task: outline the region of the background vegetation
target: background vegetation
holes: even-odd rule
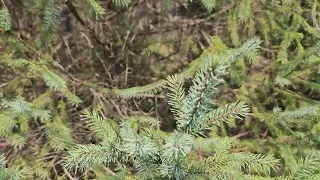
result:
[[[0,179],[197,179],[320,179],[320,11],[320,2],[316,0],[166,0],[160,1],[140,0],[1,0],[0,9]]]

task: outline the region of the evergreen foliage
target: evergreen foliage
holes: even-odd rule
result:
[[[223,0],[141,1],[119,0],[106,1],[98,0],[44,0],[34,1],[0,0],[0,180],[39,179],[206,179],[227,180],[231,179],[258,180],[315,180],[320,179],[320,34],[320,3],[316,0],[295,1],[291,0]]]
[[[204,134],[205,129],[211,129],[213,125],[216,125],[224,121],[228,121],[228,117],[235,117],[239,118],[247,114],[249,110],[245,104],[241,102],[232,103],[215,109],[211,99],[217,91],[215,87],[223,82],[217,77],[226,74],[225,69],[228,64],[224,61],[217,62],[212,56],[205,56],[202,63],[194,77],[193,84],[189,89],[188,94],[184,95],[183,83],[181,78],[176,75],[168,77],[167,81],[172,112],[177,122],[177,129],[171,133],[160,132],[158,128],[144,128],[142,123],[144,118],[135,117],[139,121],[128,121],[130,118],[125,118],[115,127],[111,124],[111,120],[101,118],[96,111],[85,110],[84,115],[92,129],[101,140],[101,144],[78,145],[73,149],[69,151],[69,154],[65,160],[65,167],[70,170],[75,169],[85,170],[91,167],[97,167],[107,165],[116,164],[117,166],[124,165],[129,162],[137,169],[138,173],[133,175],[143,179],[172,178],[178,179],[195,178],[205,176],[211,179],[228,179],[233,178],[237,179],[246,177],[242,171],[242,168],[248,169],[249,172],[258,172],[268,174],[271,168],[276,168],[278,161],[269,156],[265,156],[248,153],[229,153],[228,150],[233,146],[229,139],[220,140],[212,137],[211,138]],[[198,144],[195,142],[201,140],[200,135],[208,137],[204,140],[212,143],[213,149],[210,148],[208,153],[204,148],[201,151],[205,157],[200,162],[197,155],[203,144]]]
[[[6,31],[10,30],[12,25],[11,24],[11,20],[9,12],[7,8],[5,7],[6,8],[2,8],[0,11],[0,26],[1,30],[2,28]]]
[[[60,11],[61,13],[59,6],[55,0],[48,0],[48,1],[45,8],[44,13],[45,13],[44,18],[43,31],[47,32],[51,31],[55,31],[60,22]]]

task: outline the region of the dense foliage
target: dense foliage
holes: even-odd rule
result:
[[[167,0],[160,1],[144,0],[23,0],[1,0],[0,9],[0,179],[196,179],[216,179],[220,180],[241,179],[316,180],[320,178],[320,2],[313,0]]]

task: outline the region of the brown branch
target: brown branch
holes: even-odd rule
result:
[[[107,172],[113,176],[119,176],[109,168],[108,167],[104,167],[104,168]]]
[[[78,180],[74,178],[73,178],[71,174],[63,167],[63,169],[65,173],[69,178],[71,180]]]
[[[100,45],[104,46],[107,44],[104,42],[100,41],[100,40],[96,34],[93,28],[89,27],[85,22],[80,16],[76,9],[71,2],[72,1],[66,1],[66,3],[70,11],[76,19],[76,20],[81,23],[80,24],[88,29],[93,39]]]
[[[244,132],[240,133],[232,137],[233,138],[238,139],[244,136],[248,135],[248,132]]]
[[[74,15],[78,22],[80,22],[81,25],[86,26],[86,25],[83,19],[81,18],[76,9],[71,2],[72,1],[66,1],[66,3],[71,13]]]
[[[0,88],[4,87],[5,86],[9,84],[7,83],[2,83],[1,85],[0,83]]]

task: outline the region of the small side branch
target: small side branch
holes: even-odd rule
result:
[[[73,15],[80,24],[88,29],[91,35],[96,42],[100,45],[104,46],[107,44],[104,42],[100,41],[100,40],[97,36],[93,28],[90,27],[86,25],[85,21],[82,19],[76,9],[71,2],[72,1],[66,1],[66,3],[68,7],[68,8]]]

